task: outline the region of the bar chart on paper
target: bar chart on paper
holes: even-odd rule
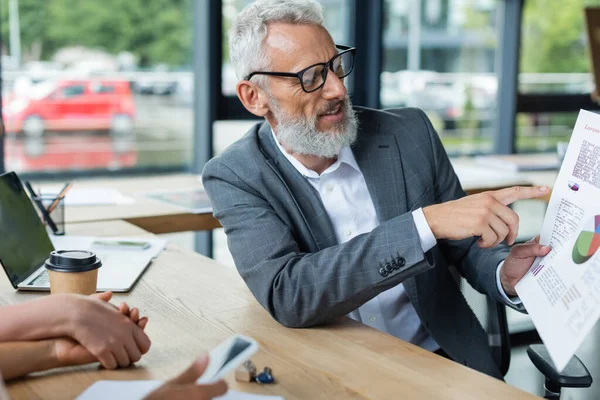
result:
[[[600,215],[597,215],[588,221],[580,233],[573,248],[572,255],[573,262],[576,264],[582,264],[589,260],[596,252],[600,247]]]

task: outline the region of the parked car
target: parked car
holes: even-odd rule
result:
[[[31,86],[25,93],[7,95],[4,101],[3,115],[7,133],[21,133],[28,137],[42,137],[47,131],[109,131],[112,135],[121,136],[132,135],[134,131],[135,105],[128,81],[113,81],[94,79],[74,80],[44,81]]]
[[[25,172],[37,172],[41,171],[50,172],[82,170],[95,170],[102,169],[115,170],[134,167],[138,161],[138,155],[135,142],[126,138],[112,138],[104,136],[83,137],[79,135],[66,135],[61,137],[55,136],[44,138],[19,138],[15,140],[8,140],[5,146],[5,162],[8,170],[13,169]]]
[[[156,80],[145,78],[140,78],[132,82],[132,89],[137,93],[145,95],[170,95],[176,92],[178,86],[176,81],[164,80],[156,79]]]

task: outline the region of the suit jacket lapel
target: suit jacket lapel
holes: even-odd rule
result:
[[[406,191],[400,150],[394,135],[378,134],[379,124],[375,121],[361,120],[358,139],[352,150],[356,160],[363,174],[376,211],[379,222],[382,223],[407,211]],[[302,214],[314,238],[317,248],[320,250],[337,244],[335,233],[324,206],[321,201],[318,193],[307,181],[289,162],[278,149],[272,135],[270,125],[266,122],[260,127],[259,136],[261,147],[268,163],[286,187],[288,192]]]
[[[353,149],[356,160],[363,174],[380,224],[408,211],[405,177],[400,148],[394,135],[378,133],[380,125],[374,121],[361,121],[361,129],[358,140]],[[403,285],[413,305],[419,311],[416,279],[412,277],[404,281]]]
[[[402,214],[407,211],[407,204],[405,183],[400,150],[394,135],[381,134],[377,132],[380,124],[361,121],[361,130],[357,142],[353,147],[353,152],[357,162],[363,174],[380,224]]]
[[[269,124],[265,122],[260,128],[259,133],[259,138],[262,146],[261,147],[269,165],[285,186],[290,197],[290,202],[294,202],[298,210],[302,215],[313,237],[316,248],[310,251],[318,251],[338,244],[335,232],[330,221],[327,213],[318,193],[302,175],[295,169],[278,149],[271,132],[271,128]]]

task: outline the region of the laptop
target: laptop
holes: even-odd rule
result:
[[[159,239],[135,238],[150,243],[149,248],[143,251],[137,250],[107,250],[101,247],[94,248],[95,239],[114,240],[114,238],[54,236],[55,246],[17,175],[13,171],[0,176],[0,262],[12,285],[17,290],[50,291],[48,274],[44,264],[52,250],[92,250],[103,263],[98,273],[98,291],[126,292],[130,290],[145,270],[164,247],[166,241]]]

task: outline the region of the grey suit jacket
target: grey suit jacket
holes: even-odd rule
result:
[[[474,288],[499,302],[503,301],[496,284],[495,273],[497,266],[509,253],[504,245],[491,249],[480,249],[473,239],[457,241],[439,240],[436,246],[424,255],[411,212],[418,208],[459,198],[465,195],[436,132],[423,112],[416,109],[378,110],[356,107],[360,124],[357,142],[353,147],[355,158],[362,171],[380,223],[372,232],[360,235],[345,243],[339,244],[318,193],[278,150],[267,123],[258,124],[224,152],[207,163],[203,172],[203,182],[212,204],[215,216],[224,227],[237,269],[260,304],[280,323],[289,327],[309,327],[347,314],[385,290],[402,282],[423,324],[437,342],[454,360],[495,377],[502,377],[491,356],[486,335],[461,293],[448,267],[453,264]]]

